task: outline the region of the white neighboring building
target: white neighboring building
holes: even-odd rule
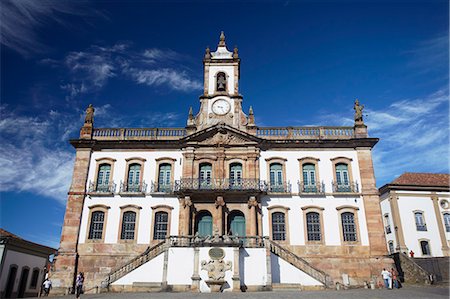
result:
[[[50,255],[56,253],[55,249],[25,240],[0,228],[0,298],[12,298],[37,297],[47,269],[49,265],[48,261]]]
[[[392,253],[400,251],[409,255],[410,251],[413,251],[415,257],[437,257],[450,256],[449,246],[450,238],[450,174],[418,173],[404,173],[392,182],[380,188],[380,202],[385,229],[386,242],[389,252]]]
[[[247,116],[242,109],[243,96],[239,92],[240,62],[237,48],[228,52],[223,33],[216,51],[212,52],[207,48],[204,57],[204,88],[197,115],[190,108],[186,128],[93,128],[93,108],[89,106],[79,138],[69,141],[77,149],[72,183],[69,193],[60,247],[52,276],[55,289],[62,293],[73,284],[76,271],[85,272],[87,291],[103,284],[116,291],[134,291],[154,289],[209,292],[215,289],[213,278],[223,281],[222,291],[266,290],[283,285],[318,288],[338,283],[361,285],[380,273],[379,269],[390,266],[391,260],[387,259],[379,201],[373,169],[371,151],[379,139],[369,137],[359,104],[355,102],[355,125],[350,127],[257,127],[251,106]],[[226,268],[224,278],[214,274],[215,260]]]

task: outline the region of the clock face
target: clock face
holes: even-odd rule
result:
[[[212,106],[212,110],[215,114],[219,115],[223,115],[229,112],[231,107],[230,103],[227,101],[223,99],[219,99],[215,101]]]

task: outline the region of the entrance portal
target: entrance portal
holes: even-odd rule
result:
[[[227,231],[233,235],[237,235],[242,237],[246,235],[246,225],[245,218],[244,214],[240,211],[233,211],[229,214],[228,219],[228,224],[229,226]]]
[[[195,232],[199,232],[199,236],[212,236],[212,215],[207,211],[202,211],[197,214],[195,224]]]

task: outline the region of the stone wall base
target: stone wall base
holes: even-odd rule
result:
[[[314,267],[325,272],[326,274],[330,275],[335,285],[337,283],[343,284],[343,274],[347,274],[350,282],[350,286],[364,286],[366,282],[369,282],[373,279],[380,281],[382,280],[381,276],[381,272],[384,268],[388,269],[393,268],[395,269],[394,260],[388,257],[383,256],[379,257],[322,257],[318,258],[310,257],[302,257],[306,260]]]

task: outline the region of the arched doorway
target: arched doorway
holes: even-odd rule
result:
[[[10,298],[12,295],[14,287],[16,277],[17,273],[17,267],[16,265],[12,265],[10,268],[7,281],[6,289],[4,294],[5,298]]]
[[[212,216],[210,212],[206,211],[201,211],[196,215],[195,228],[195,232],[198,232],[200,236],[211,236],[212,234]]]
[[[244,214],[241,211],[235,210],[228,215],[228,230],[229,234],[235,235],[242,236],[240,237],[246,236],[246,223]]]

